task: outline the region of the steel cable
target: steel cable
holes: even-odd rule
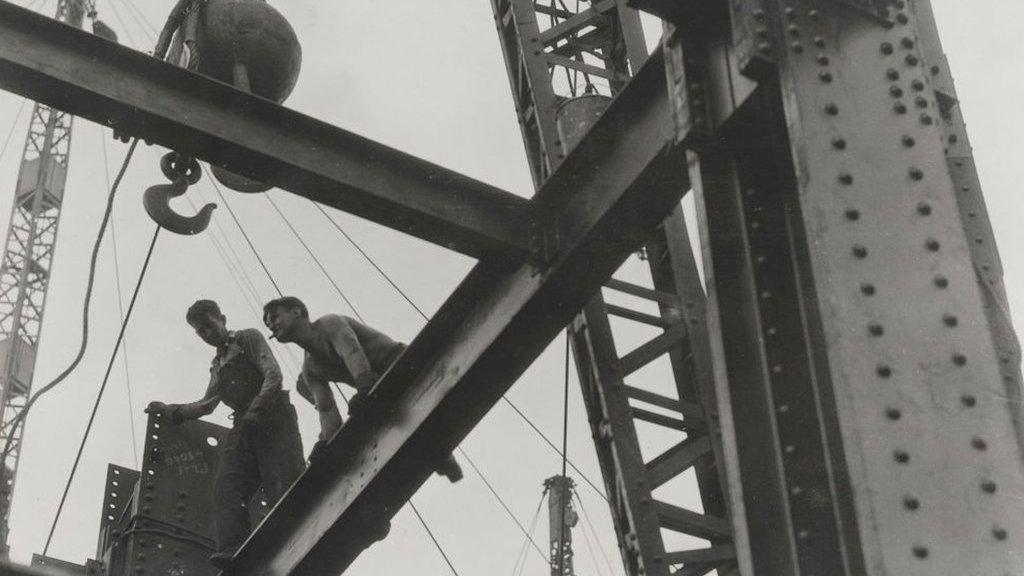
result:
[[[378,272],[410,305],[421,317],[425,321],[429,321],[428,317],[423,311],[393,280],[355,240],[326,212],[320,204],[310,201],[334,227]],[[536,434],[540,436],[548,446],[561,456],[559,449],[525,414],[504,394],[501,399],[510,406],[520,418],[524,420]],[[572,461],[568,461],[569,466],[583,478],[586,483],[606,501],[608,498]]]
[[[110,217],[116,192],[122,180],[139,141],[136,137],[131,144],[117,176],[109,192],[103,218],[93,246],[90,258],[89,271],[83,305],[82,338],[78,352],[70,365],[55,378],[31,396],[22,409],[11,421],[8,425],[10,431],[0,461],[6,461],[11,449],[13,439],[16,434],[17,427],[22,424],[30,409],[39,398],[59,384],[74,371],[83,358],[88,343],[89,329],[89,311],[94,283],[98,255]]]
[[[268,192],[264,196],[311,258],[328,281],[333,287],[353,313],[360,321],[365,323],[365,321],[351,301],[330,275],[322,263],[289,220],[281,210]]]
[[[604,549],[600,545],[600,541],[596,530],[584,505],[582,499],[574,488],[573,490],[573,495],[578,503],[586,523],[589,527],[597,548],[600,552],[609,571],[609,574],[614,574],[615,572],[610,561],[605,553]]]
[[[134,418],[134,408],[133,395],[128,360],[127,342],[123,349],[122,357],[125,379],[132,447],[135,465],[139,467],[139,460],[137,442],[137,436]],[[124,321],[125,315],[122,291],[116,231],[116,226],[114,222],[114,214],[112,209],[110,230],[111,236],[112,254],[114,263],[115,281],[115,291],[120,321]],[[108,190],[111,186],[109,171],[109,160],[108,156],[105,131],[101,128],[99,132],[101,140],[104,164],[104,175],[106,179]]]
[[[217,195],[221,199],[242,235],[279,296],[283,296],[283,293],[257,250],[249,236],[245,231],[233,209],[230,206],[216,181],[208,169],[203,165],[203,170],[212,184]]]
[[[158,225],[155,229],[127,311],[121,326],[99,390],[69,476],[67,481],[44,547],[43,555],[47,554],[58,522],[83,453],[104,393],[130,318],[141,290],[142,284],[148,270],[161,228]]]
[[[530,523],[530,527],[527,533],[527,538],[523,543],[517,556],[513,569],[513,576],[517,576],[525,568],[526,554],[529,542],[532,541],[532,534],[536,526],[545,497],[548,494],[546,489],[542,494]],[[544,563],[550,565],[550,563],[545,555]]]
[[[563,427],[561,473],[563,481],[567,482],[566,474],[567,466],[568,407],[569,385],[570,355],[570,336],[568,330],[566,332],[565,355],[563,408]],[[568,488],[566,484],[566,493],[561,495],[561,508],[559,515],[558,570],[559,576],[563,576],[565,572],[564,567],[565,555],[564,546],[566,539],[565,533],[566,527],[565,517],[569,498]]]
[[[16,129],[22,113],[28,100],[23,97],[10,129],[6,137],[3,145],[0,149],[0,160],[2,160],[7,150],[12,137]]]

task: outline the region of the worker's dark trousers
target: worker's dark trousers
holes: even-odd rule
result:
[[[264,412],[258,426],[246,431],[241,425],[241,413],[236,413],[235,424],[224,439],[220,471],[215,482],[215,519],[218,547],[220,551],[232,551],[245,541],[250,531],[250,518],[247,506],[256,490],[262,485],[269,505],[273,506],[305,468],[295,409],[288,399],[287,392],[282,391]]]

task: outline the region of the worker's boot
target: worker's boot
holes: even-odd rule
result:
[[[435,470],[436,473],[445,477],[452,483],[457,482],[463,478],[463,472],[461,467],[456,460],[453,454],[450,454],[441,461]]]

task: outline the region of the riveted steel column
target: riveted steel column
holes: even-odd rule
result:
[[[931,79],[930,88],[935,94],[946,161],[974,265],[984,304],[1004,383],[1008,406],[1012,412],[1018,435],[1024,444],[1024,398],[1022,394],[1021,355],[1020,345],[1012,325],[1003,279],[1003,270],[987,211],[962,111],[959,105],[950,67],[942,48],[929,0],[914,0],[903,14],[915,22],[915,35],[905,34],[900,37],[899,48],[908,51],[917,46],[923,65]]]
[[[1024,485],[1024,467],[975,270],[977,261],[961,221],[961,209],[947,165],[940,119],[948,103],[932,89],[934,79],[919,48],[916,21],[903,3],[881,15],[868,4],[803,0],[743,1],[731,7],[754,22],[757,55],[736,66],[762,83],[725,140],[697,150],[691,175],[699,194],[713,293],[713,331],[719,334],[716,370],[728,377],[721,402],[726,451],[738,466],[729,468],[738,544],[747,543],[739,562],[745,574],[1011,574],[1018,569],[1024,527],[1018,498]]]

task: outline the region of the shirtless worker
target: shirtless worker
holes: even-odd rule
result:
[[[358,321],[347,317],[330,314],[311,322],[306,306],[298,298],[287,296],[268,302],[264,307],[264,322],[278,342],[298,344],[305,352],[302,371],[297,387],[300,393],[314,404],[320,416],[321,428],[320,440],[309,458],[314,461],[323,445],[341,427],[342,418],[327,382],[341,382],[352,386],[358,391],[353,401],[367,393],[405,349],[405,345]],[[450,455],[437,466],[437,473],[446,476],[452,483],[460,480],[463,474],[459,463]]]
[[[282,387],[281,371],[262,334],[255,329],[228,331],[225,318],[216,302],[200,299],[187,310],[186,320],[204,342],[217,349],[211,364],[209,385],[202,400],[185,404],[150,403],[145,412],[161,414],[173,424],[209,415],[221,401],[233,409],[233,426],[222,443],[221,463],[214,487],[214,514],[218,552],[210,557],[210,563],[224,570],[251,530],[246,506],[259,486],[263,486],[268,504],[273,506],[305,468],[295,409]]]

